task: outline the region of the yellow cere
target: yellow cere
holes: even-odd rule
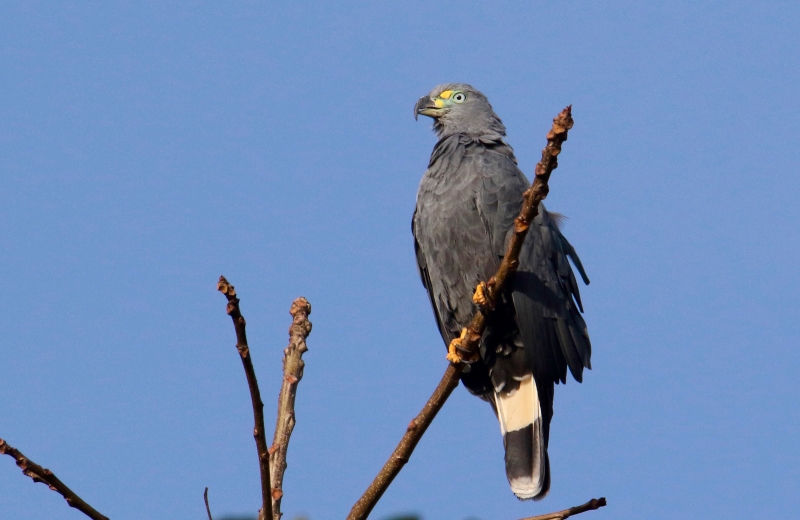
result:
[[[442,99],[438,98],[434,100],[434,104],[436,108],[443,108],[444,106],[444,102]]]
[[[445,99],[449,99],[453,93],[453,91],[451,90],[445,90],[447,91],[443,91],[439,96],[440,98]]]

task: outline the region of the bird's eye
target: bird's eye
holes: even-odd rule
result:
[[[463,103],[466,99],[466,95],[462,92],[458,92],[453,95],[453,101],[457,103]]]

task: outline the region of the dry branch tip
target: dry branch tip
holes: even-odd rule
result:
[[[0,438],[0,454],[5,454],[14,458],[16,464],[22,471],[22,473],[30,478],[35,482],[46,484],[50,489],[60,494],[65,500],[69,506],[77,509],[93,520],[108,520],[108,518],[101,514],[77,495],[59,479],[48,469],[40,466],[23,455],[20,451],[8,444],[5,440]]]
[[[597,499],[594,498],[584,504],[560,511],[521,519],[522,520],[564,520],[572,516],[589,511],[598,509],[607,505],[605,497]]]
[[[284,349],[283,366],[284,373],[278,400],[278,411],[274,436],[270,451],[272,458],[270,467],[272,479],[272,496],[273,520],[280,520],[282,514],[280,510],[283,495],[282,486],[284,474],[287,467],[286,456],[291,435],[296,421],[294,409],[298,384],[302,378],[305,364],[301,357],[308,350],[306,340],[312,329],[312,325],[308,318],[311,311],[311,305],[305,297],[299,297],[293,301],[289,311],[292,317],[292,323],[289,328],[289,345]]]
[[[233,287],[224,276],[220,276],[217,286],[218,290],[225,295],[228,301],[226,311],[231,317],[236,335],[236,347],[243,365],[249,388],[254,417],[253,435],[256,444],[261,481],[262,509],[268,518],[272,518],[272,506],[270,476],[270,457],[266,441],[263,410],[263,404],[246,336],[246,321],[242,315],[239,305],[240,301]]]
[[[217,290],[221,292],[228,297],[231,298],[237,296],[234,288],[227,280],[224,276],[220,276],[217,286]]]
[[[204,494],[204,500],[208,518],[208,520],[213,520],[210,510],[208,498],[208,487],[205,487]]]

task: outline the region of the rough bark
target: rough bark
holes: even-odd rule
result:
[[[301,357],[308,349],[305,341],[313,327],[307,316],[311,313],[311,306],[305,298],[300,297],[293,302],[290,311],[293,321],[289,329],[289,345],[284,349],[283,366],[283,379],[278,401],[278,410],[273,443],[269,450],[271,455],[271,464],[273,519],[280,520],[282,514],[280,510],[283,495],[282,486],[284,474],[287,467],[286,456],[291,435],[296,422],[295,413],[295,402],[298,383],[302,378],[305,364]]]
[[[97,511],[77,495],[49,470],[37,464],[26,457],[18,450],[8,444],[2,439],[0,439],[0,454],[5,454],[10,456],[15,459],[16,465],[22,469],[23,474],[29,477],[35,482],[40,482],[46,484],[52,490],[57,492],[63,496],[69,506],[77,509],[93,520],[109,520],[108,518]]]
[[[245,372],[249,388],[254,416],[254,426],[253,435],[256,442],[261,480],[262,502],[262,510],[267,518],[272,518],[272,500],[270,480],[270,457],[266,441],[263,408],[263,404],[246,337],[246,322],[240,311],[239,300],[234,287],[221,275],[216,288],[225,295],[228,301],[226,309],[227,314],[231,316],[234,326],[237,340],[236,347],[241,359]]]

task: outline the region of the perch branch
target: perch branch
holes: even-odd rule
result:
[[[564,520],[571,516],[585,512],[595,510],[600,508],[606,506],[606,499],[602,497],[599,499],[592,499],[588,502],[582,505],[573,507],[562,511],[536,516],[524,518],[520,520]]]
[[[5,442],[3,439],[0,439],[0,454],[5,454],[10,456],[15,459],[16,465],[22,469],[23,474],[29,477],[35,482],[40,482],[46,484],[52,490],[57,492],[63,496],[69,506],[77,509],[93,520],[109,520],[106,516],[102,515],[77,495],[53,474],[53,472],[37,464],[26,457],[19,451]]]
[[[538,214],[539,203],[547,196],[549,190],[548,183],[551,173],[557,166],[557,159],[568,132],[572,127],[571,106],[567,106],[553,121],[553,125],[547,136],[547,144],[542,153],[542,158],[535,168],[535,178],[531,187],[525,191],[521,211],[514,224],[514,229],[503,260],[496,274],[487,283],[480,286],[483,300],[471,322],[457,342],[458,360],[448,366],[438,386],[417,417],[411,421],[406,432],[388,460],[348,515],[347,520],[365,520],[380,498],[408,460],[420,439],[453,390],[457,387],[464,365],[461,360],[473,361],[478,354],[478,345],[486,326],[487,314],[494,306],[498,295],[503,293],[508,279],[517,271],[519,254],[530,224]]]
[[[262,511],[265,518],[272,518],[272,506],[269,463],[270,465],[270,457],[265,436],[263,405],[246,337],[246,322],[240,311],[239,302],[234,287],[221,275],[216,288],[225,295],[228,301],[226,309],[227,314],[231,316],[234,325],[237,340],[236,347],[241,358],[245,372],[250,392],[254,417],[254,427],[253,434],[256,443],[260,470],[262,498]]]
[[[271,465],[273,520],[280,520],[282,515],[280,511],[281,501],[283,495],[282,486],[284,473],[287,467],[286,458],[288,446],[295,423],[295,401],[298,383],[302,379],[305,364],[301,357],[307,350],[306,340],[313,327],[307,316],[311,313],[311,306],[305,298],[300,297],[293,302],[290,311],[293,321],[289,329],[289,345],[284,349],[283,366],[283,379],[278,401],[278,411],[273,443],[269,450],[271,455]]]

